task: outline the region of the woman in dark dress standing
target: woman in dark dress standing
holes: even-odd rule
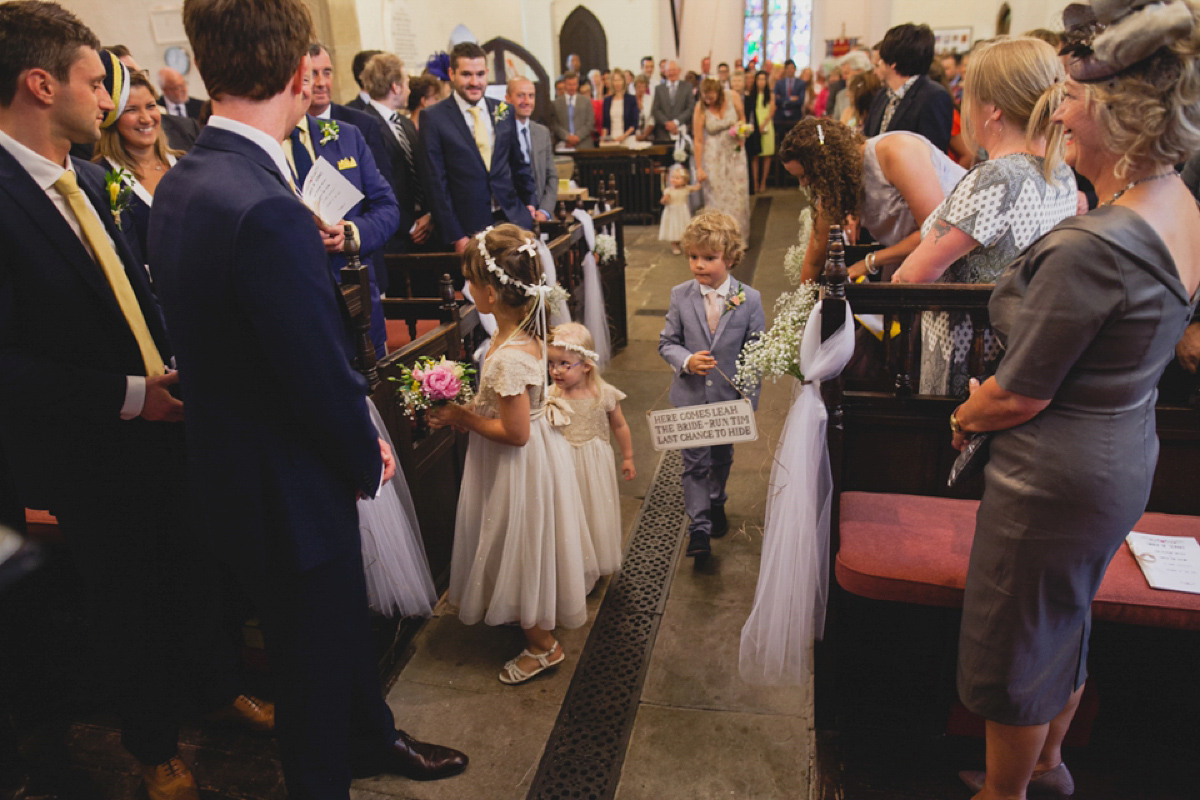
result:
[[[1093,182],[1103,203],[1093,213],[1068,219],[1030,247],[997,282],[989,308],[993,327],[1007,348],[996,373],[950,416],[956,447],[963,447],[969,434],[994,431],[968,573],[959,648],[958,691],[965,706],[987,720],[986,773],[962,773],[978,800],[1025,799],[1027,790],[1069,796],[1075,787],[1061,756],[1061,744],[1078,705],[1085,679],[1091,605],[1109,562],[1145,509],[1158,455],[1155,421],[1156,385],[1190,318],[1200,280],[1200,210],[1172,167],[1200,147],[1200,34],[1193,0],[1174,0],[1151,9],[1128,12],[1128,4],[1107,3],[1099,37],[1090,7],[1068,7],[1069,60],[1065,99],[1053,117],[1062,127],[1078,171]]]

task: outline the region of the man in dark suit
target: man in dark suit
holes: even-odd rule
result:
[[[463,42],[453,47],[450,56],[454,93],[448,98],[427,108],[421,115],[421,150],[429,161],[434,221],[443,242],[461,254],[470,236],[496,222],[511,222],[525,229],[531,229],[536,193],[530,169],[521,156],[512,106],[483,97],[487,81],[486,55],[480,46],[472,42]]]
[[[297,185],[302,186],[312,166],[322,157],[364,195],[335,227],[340,229],[334,235],[323,236],[331,273],[336,280],[345,264],[344,247],[344,223],[350,224],[358,242],[362,261],[369,269],[372,312],[371,337],[379,359],[386,355],[387,331],[376,276],[384,270],[383,247],[395,232],[399,223],[399,210],[390,186],[376,167],[375,160],[358,129],[349,123],[340,124],[306,115],[283,142],[285,153],[296,177]]]
[[[651,115],[654,121],[654,137],[656,142],[663,143],[672,141],[680,126],[691,126],[695,102],[695,96],[687,82],[681,82],[679,76],[680,70],[677,62],[672,61],[667,64],[665,80],[655,88],[652,104]]]
[[[203,106],[203,101],[189,96],[187,83],[183,76],[178,71],[164,66],[159,72],[159,84],[163,95],[162,99],[169,114],[175,116],[184,116],[198,120]]]
[[[513,107],[516,117],[517,133],[522,155],[532,172],[537,194],[535,219],[546,221],[552,219],[557,202],[558,180],[550,129],[531,119],[536,103],[536,91],[532,81],[526,78],[512,78],[507,85],[506,101]]]
[[[579,93],[580,75],[570,70],[562,76],[564,92],[553,100],[551,121],[556,139],[561,145],[579,150],[595,147],[593,136],[595,125],[595,112],[590,98]]]
[[[310,106],[312,20],[301,0],[184,0],[183,22],[215,111],[190,154],[162,179],[152,212],[148,240],[150,263],[176,349],[188,419],[188,457],[192,491],[204,501],[198,522],[213,538],[213,547],[255,600],[276,681],[279,747],[289,798],[348,800],[351,775],[390,771],[422,780],[460,772],[467,764],[462,753],[418,742],[395,728],[391,712],[382,697],[373,649],[355,503],[356,495],[373,496],[395,471],[391,453],[380,440],[367,412],[365,380],[351,368],[348,329],[315,220],[297,197],[281,144]]]
[[[409,93],[409,85],[402,61],[395,54],[381,53],[369,59],[361,77],[370,99],[366,112],[382,130],[387,156],[379,167],[393,189],[400,207],[400,219],[397,231],[387,248],[390,253],[405,253],[420,251],[433,244],[433,223],[431,210],[428,162],[420,157],[418,131],[411,121],[399,112],[405,107]],[[419,296],[436,296],[438,275],[412,276],[414,295]]]
[[[379,50],[364,50],[355,54],[352,61],[352,73],[359,90],[357,96],[344,105],[350,108],[361,111],[365,111],[369,105],[370,97],[363,85],[361,78],[362,73],[369,60],[374,56],[383,52]]]
[[[773,121],[777,143],[781,141],[786,135],[803,116],[807,87],[796,75],[796,63],[789,58],[785,63],[783,76],[777,81],[773,89],[776,109]]]
[[[884,90],[877,93],[868,113],[864,126],[864,134],[869,137],[890,131],[902,130],[921,134],[943,153],[949,148],[953,121],[953,100],[945,88],[927,77],[933,59],[935,38],[930,26],[905,23],[894,27],[887,32],[879,47],[879,61],[877,72],[884,85]]]
[[[100,119],[115,108],[103,84],[106,74],[95,35],[67,11],[51,3],[17,2],[0,4],[0,252],[0,444],[22,505],[55,513],[94,618],[89,626],[122,720],[122,744],[138,761],[152,799],[199,800],[195,779],[177,754],[177,704],[191,681],[226,715],[261,729],[273,728],[273,711],[240,694],[230,649],[217,623],[214,562],[189,532],[182,403],[170,394],[179,376],[166,368],[172,349],[144,270],[115,225],[100,166],[67,157],[72,144],[98,141]]]

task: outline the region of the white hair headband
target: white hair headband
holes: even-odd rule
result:
[[[500,267],[488,250],[486,243],[486,235],[494,228],[490,226],[476,234],[479,250],[483,258],[488,271],[495,275],[502,285],[513,285],[523,290],[527,296],[546,295],[554,288],[546,285],[544,275],[539,279],[539,283],[533,286],[526,284],[511,277]],[[523,252],[534,258],[538,256],[536,241],[532,239],[525,239],[523,244],[517,248],[519,252]]]
[[[595,352],[585,348],[580,345],[568,342],[557,338],[551,342],[551,346],[558,347],[577,353],[585,358],[595,362],[599,360],[599,355]]]

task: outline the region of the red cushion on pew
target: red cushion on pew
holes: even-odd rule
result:
[[[390,320],[386,320],[387,342],[388,351],[393,352],[412,341],[409,331],[407,322],[403,320]],[[437,320],[418,320],[417,325],[417,336],[419,337],[443,324]]]
[[[47,541],[49,540],[56,541],[60,539],[57,519],[47,511],[26,509],[25,514],[27,534],[35,540]]]
[[[835,573],[838,583],[850,593],[874,599],[947,607],[960,607],[979,501],[898,494],[844,492],[840,501],[840,549],[835,558]],[[1200,630],[1200,595],[1151,589],[1128,549],[1123,545],[1115,555],[1093,605],[1094,618],[1139,625]],[[1134,530],[1159,535],[1188,535],[1200,540],[1200,517],[1147,513],[1139,521]]]

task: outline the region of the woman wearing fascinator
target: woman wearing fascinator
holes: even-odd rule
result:
[[[1111,559],[1145,509],[1158,452],[1155,424],[1156,386],[1195,305],[1200,279],[1200,210],[1172,167],[1200,148],[1200,34],[1194,0],[1162,2],[1095,0],[1091,6],[1070,5],[1064,15],[1067,30],[1065,98],[1052,118],[1062,127],[1070,162],[1095,185],[1102,204],[1087,215],[1067,219],[1023,253],[997,282],[989,307],[992,326],[1006,348],[995,376],[971,388],[971,396],[949,418],[955,446],[962,450],[971,435],[994,431],[967,578],[959,648],[958,689],[965,707],[986,718],[986,772],[960,773],[978,800],[1073,794],[1074,784],[1060,750],[1084,688],[1092,602]]]

